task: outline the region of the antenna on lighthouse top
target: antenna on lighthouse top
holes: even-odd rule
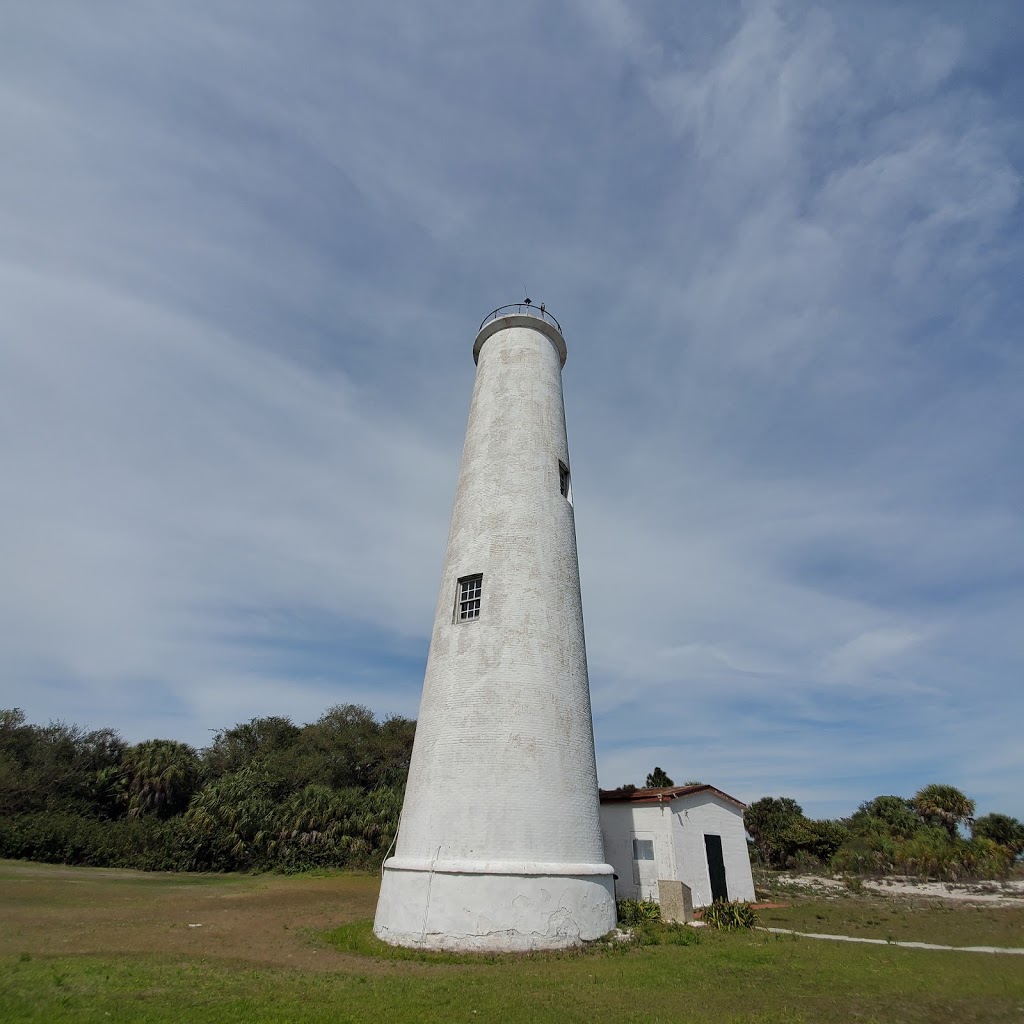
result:
[[[530,306],[532,304],[531,300],[529,296],[528,290],[524,284],[524,296],[525,294],[524,303],[526,306]]]

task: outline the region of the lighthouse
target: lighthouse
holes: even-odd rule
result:
[[[404,804],[394,856],[386,861],[373,931],[390,944],[453,950],[523,950],[567,947],[603,935],[616,925],[613,874],[603,850],[575,530],[571,465],[567,443],[561,376],[567,353],[560,325],[546,310],[526,302],[493,311],[481,324],[472,350],[477,369],[439,591]]]

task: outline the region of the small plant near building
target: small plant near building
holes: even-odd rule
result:
[[[625,949],[659,945],[671,945],[690,946],[700,943],[700,933],[687,925],[675,922],[663,922],[659,904],[652,900],[624,899],[617,901],[617,908],[619,928],[627,930],[624,937],[620,931],[618,940],[611,945]]]
[[[741,901],[731,901],[717,900],[703,910],[703,921],[707,926],[726,930],[749,929],[754,927],[757,919],[756,914],[751,904]]]
[[[656,902],[648,899],[642,900],[625,899],[617,901],[617,912],[619,925],[623,927],[632,927],[661,921],[660,905]]]

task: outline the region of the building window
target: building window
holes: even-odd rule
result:
[[[652,840],[637,839],[633,838],[633,859],[637,861],[643,860],[650,861],[654,861],[654,844]]]
[[[564,463],[559,462],[559,479],[560,493],[572,505],[572,500],[571,481],[569,469]]]
[[[455,616],[457,622],[479,619],[480,615],[482,584],[482,574],[459,578]]]

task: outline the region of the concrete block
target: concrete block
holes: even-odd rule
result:
[[[686,923],[693,919],[693,906],[691,888],[681,881],[660,879],[658,883],[659,899],[662,920],[666,922]]]

